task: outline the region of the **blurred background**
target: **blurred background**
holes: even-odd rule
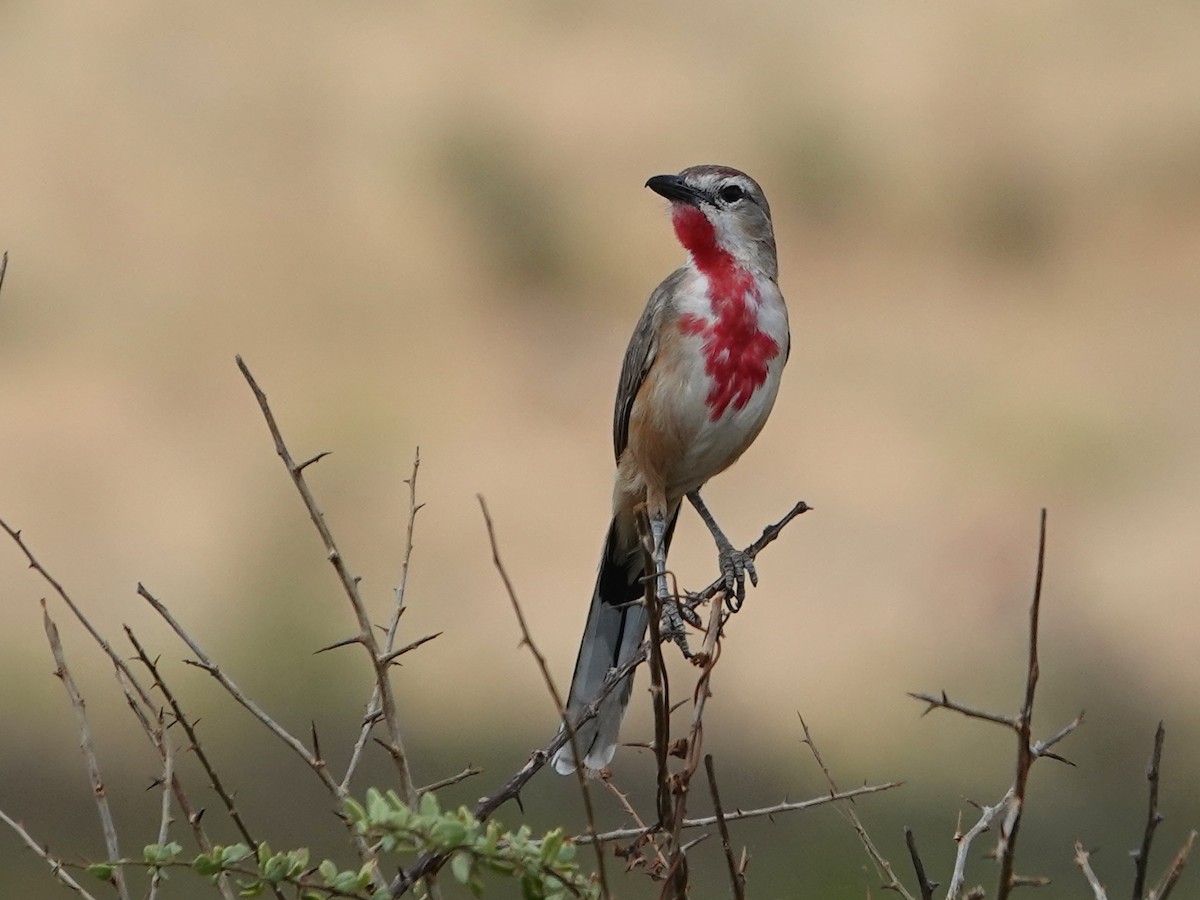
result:
[[[910,885],[901,827],[913,826],[932,873],[947,880],[957,815],[1000,798],[1013,778],[1012,738],[985,724],[921,709],[904,691],[939,691],[1000,712],[1019,706],[1040,507],[1050,509],[1037,735],[1047,737],[1085,708],[1086,724],[1060,748],[1078,767],[1038,764],[1017,869],[1054,877],[1053,897],[1088,894],[1069,858],[1080,838],[1110,889],[1125,891],[1145,815],[1145,766],[1158,719],[1168,722],[1156,874],[1199,819],[1200,661],[1200,8],[1187,2],[851,4],[829,3],[129,3],[105,8],[16,0],[0,7],[0,245],[11,257],[0,301],[0,513],[117,645],[125,622],[152,648],[255,829],[274,844],[350,859],[318,782],[210,681],[134,592],[139,580],[167,604],[242,687],[300,735],[315,721],[334,768],[343,766],[370,683],[358,652],[311,653],[353,632],[353,618],[233,358],[239,352],[264,387],[296,458],[334,451],[307,473],[328,520],[381,621],[399,578],[411,461],[420,445],[420,512],[401,641],[443,631],[398,673],[416,778],[423,785],[477,763],[486,773],[445,793],[446,803],[470,802],[501,784],[554,729],[554,713],[493,569],[476,494],[487,497],[508,569],[552,669],[567,682],[608,517],[611,404],[624,345],[651,288],[683,258],[647,177],[707,161],[743,167],[763,184],[773,208],[795,342],[777,407],[755,447],[705,493],[729,536],[745,545],[800,498],[815,506],[760,558],[761,582],[731,626],[705,723],[730,808],[819,795],[825,783],[800,740],[801,712],[841,784],[903,779],[904,788],[857,802],[858,814]],[[103,846],[71,716],[43,637],[38,600],[50,592],[7,538],[0,542],[0,806],[66,859],[100,858]],[[736,826],[755,897],[862,898],[879,886],[849,824],[828,809]],[[97,649],[49,596],[89,709],[126,853],[155,839],[159,767]],[[543,773],[501,820],[581,827],[576,785]],[[0,870],[13,897],[67,894],[8,830],[0,831]],[[671,558],[684,586],[707,584],[715,568],[710,539],[686,513]],[[634,749],[620,756],[616,777],[650,816],[651,762]],[[696,898],[727,895],[715,839],[696,850]],[[192,760],[180,763],[215,839],[235,839]],[[649,738],[648,702],[640,700],[622,734]],[[389,784],[389,769],[376,751],[357,785]],[[179,874],[171,897],[211,896],[202,882]],[[620,897],[657,896],[641,876],[618,881]],[[977,860],[971,881],[994,885],[993,863]],[[1189,871],[1177,896],[1200,897],[1200,875]],[[624,821],[606,798],[602,825]]]

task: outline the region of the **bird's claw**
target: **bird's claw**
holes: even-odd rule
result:
[[[719,562],[726,590],[726,603],[731,612],[739,611],[745,599],[745,579],[748,574],[752,586],[758,586],[757,574],[752,557],[740,550],[727,545],[719,550]]]
[[[691,658],[684,621],[680,606],[674,598],[660,598],[661,612],[659,626],[660,638],[672,641],[678,645],[685,658]]]

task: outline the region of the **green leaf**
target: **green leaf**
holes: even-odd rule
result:
[[[352,798],[347,797],[344,802],[346,813],[351,822],[357,826],[364,822],[367,817],[366,811],[364,807]]]
[[[87,866],[87,872],[102,881],[112,881],[114,873],[114,866],[107,863],[98,863]]]
[[[327,885],[335,878],[338,872],[337,866],[332,860],[326,859],[318,866],[318,872]]]
[[[451,866],[452,872],[457,881],[462,884],[468,884],[471,878],[473,870],[473,858],[468,854],[464,852],[459,852],[454,855],[451,860]]]
[[[422,816],[431,817],[436,817],[440,815],[440,808],[436,797],[431,791],[421,796],[419,806],[419,811]]]
[[[543,864],[549,864],[556,858],[564,840],[564,831],[560,828],[548,833],[543,840],[540,853],[540,859]]]
[[[219,847],[214,847],[213,854],[200,854],[196,856],[192,863],[192,867],[198,874],[206,876],[214,876],[220,873],[221,869],[221,865],[217,857],[221,848]]]
[[[247,844],[239,843],[240,844],[231,845],[220,849],[219,859],[222,867],[228,867],[244,861],[252,855],[252,850]],[[214,848],[214,854],[215,854],[218,848]]]
[[[357,884],[359,890],[365,890],[370,884],[375,873],[375,864],[371,862],[363,864],[357,874]]]
[[[430,838],[439,848],[446,850],[461,846],[467,834],[467,829],[459,822],[452,819],[443,819],[436,824],[430,834]]]

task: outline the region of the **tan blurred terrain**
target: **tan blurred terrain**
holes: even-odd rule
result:
[[[763,183],[773,207],[795,343],[778,407],[754,449],[706,493],[729,535],[746,543],[800,497],[814,505],[760,561],[761,584],[733,625],[708,722],[715,732],[755,736],[744,783],[768,799],[821,792],[798,746],[799,709],[847,780],[908,778],[909,786],[868,809],[937,803],[942,813],[923,843],[947,845],[962,796],[994,801],[1010,779],[1009,747],[974,723],[918,716],[903,691],[946,688],[986,706],[1016,706],[1039,507],[1050,508],[1043,679],[1047,733],[1086,707],[1089,721],[1071,746],[1080,770],[1043,773],[1063,861],[1094,821],[1121,830],[1106,863],[1122,875],[1141,813],[1141,774],[1155,721],[1166,718],[1171,825],[1196,824],[1200,702],[1200,9],[1189,3],[844,5],[827,3],[501,4],[132,3],[106,9],[17,1],[0,8],[0,246],[11,258],[0,301],[0,513],[114,638],[128,621],[172,664],[184,655],[133,592],[141,580],[300,731],[317,714],[347,735],[366,696],[359,659],[310,652],[351,632],[351,618],[232,357],[240,352],[265,388],[297,457],[332,449],[310,478],[344,551],[383,615],[398,575],[411,453],[420,444],[422,501],[404,634],[446,633],[402,669],[413,730],[433,753],[417,777],[429,781],[501,749],[481,794],[551,732],[553,714],[493,572],[475,494],[487,496],[510,573],[556,671],[567,679],[607,518],[611,405],[622,349],[649,290],[681,259],[659,199],[641,187],[648,176],[707,161],[741,166]],[[48,592],[8,542],[0,546],[0,804],[64,851],[100,852],[69,716],[43,643],[37,600]],[[68,651],[91,679],[109,759],[136,793],[157,773],[93,647],[64,624]],[[254,754],[261,738],[194,670],[174,670],[232,759]],[[832,814],[787,841],[836,830],[848,873],[806,871],[819,896],[863,896],[867,878],[850,829]],[[695,521],[683,522],[672,560],[686,585],[711,578],[712,546]],[[45,893],[59,890],[3,832],[0,853]],[[61,837],[63,816],[81,817],[82,846]],[[572,789],[550,782],[547,803],[576,803]],[[645,712],[630,717],[629,739],[645,733]]]

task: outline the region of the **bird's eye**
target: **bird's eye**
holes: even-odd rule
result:
[[[743,188],[737,185],[727,185],[718,192],[718,196],[723,202],[731,204],[742,199],[747,195]]]

